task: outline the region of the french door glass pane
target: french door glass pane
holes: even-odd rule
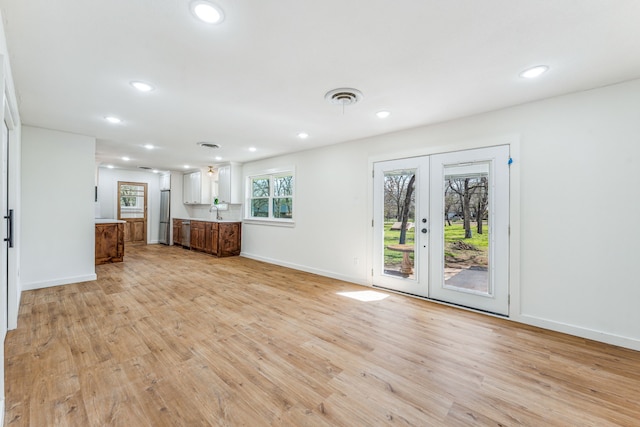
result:
[[[489,198],[489,163],[470,163],[459,165],[452,165],[444,167],[444,266],[444,287],[458,291],[490,295],[492,292],[489,277],[489,259],[490,229],[489,218],[491,218]]]
[[[414,266],[415,252],[415,189],[416,169],[384,171],[384,243],[383,247],[384,255],[384,274],[411,279],[415,278]]]

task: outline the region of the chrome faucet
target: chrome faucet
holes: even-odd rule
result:
[[[210,206],[209,212],[212,212],[215,207],[216,213],[216,220],[222,220],[222,218],[219,213],[219,207],[214,203],[212,203],[211,208]]]

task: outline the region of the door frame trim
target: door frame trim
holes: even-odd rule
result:
[[[492,136],[484,138],[455,140],[448,143],[442,140],[433,141],[431,146],[427,140],[423,148],[407,150],[369,156],[367,170],[369,174],[367,181],[367,220],[370,224],[374,217],[374,180],[372,174],[374,163],[414,157],[430,156],[438,154],[504,145],[509,145],[512,162],[510,166],[509,195],[509,221],[510,225],[509,240],[509,295],[508,316],[498,316],[522,321],[521,305],[520,276],[520,171],[519,163],[520,157],[520,134],[506,134]],[[373,227],[369,227],[367,235],[367,285],[373,288],[373,256],[374,252]],[[417,296],[413,296],[429,300],[436,303],[453,306],[481,313],[490,314],[483,311]]]

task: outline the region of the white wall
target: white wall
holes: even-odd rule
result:
[[[370,284],[368,272],[371,256],[371,161],[431,153],[474,143],[480,140],[501,141],[503,135],[519,135],[520,153],[513,166],[518,173],[519,188],[511,188],[520,205],[513,210],[521,216],[512,219],[512,226],[520,225],[520,230],[511,230],[521,257],[511,260],[512,270],[521,272],[511,282],[511,319],[640,350],[640,284],[633,269],[639,254],[640,228],[636,223],[640,215],[640,172],[640,79],[626,83],[569,95],[439,124],[246,164],[243,169],[245,177],[266,169],[293,165],[296,169],[295,228],[245,224],[243,234],[243,255],[364,284]],[[355,264],[354,258],[368,261]]]
[[[22,194],[21,225],[21,278],[23,290],[33,289],[96,279],[94,262],[95,252],[95,235],[93,202],[94,198],[94,174],[95,138],[28,126],[22,126],[21,174]]]
[[[367,215],[367,152],[358,144],[342,144],[267,160],[243,164],[244,177],[265,173],[269,169],[284,170],[295,169],[294,209],[295,227],[255,225],[248,222],[243,223],[242,246],[242,255],[311,272],[363,284],[367,284],[366,261],[367,251],[366,247],[367,235],[370,231],[370,220]],[[354,264],[354,258],[360,259],[358,264]]]
[[[147,183],[147,243],[153,244],[158,243],[159,235],[159,217],[160,195],[160,175],[151,172],[116,169],[109,169],[104,167],[100,167],[98,173],[98,202],[99,206],[97,210],[101,218],[117,218],[118,185],[118,181],[131,182]]]

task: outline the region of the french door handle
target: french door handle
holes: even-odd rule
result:
[[[7,236],[9,237],[4,238],[4,241],[9,243],[8,244],[9,248],[13,248],[13,214],[14,210],[10,209],[7,216],[6,214],[3,219],[7,219]]]

